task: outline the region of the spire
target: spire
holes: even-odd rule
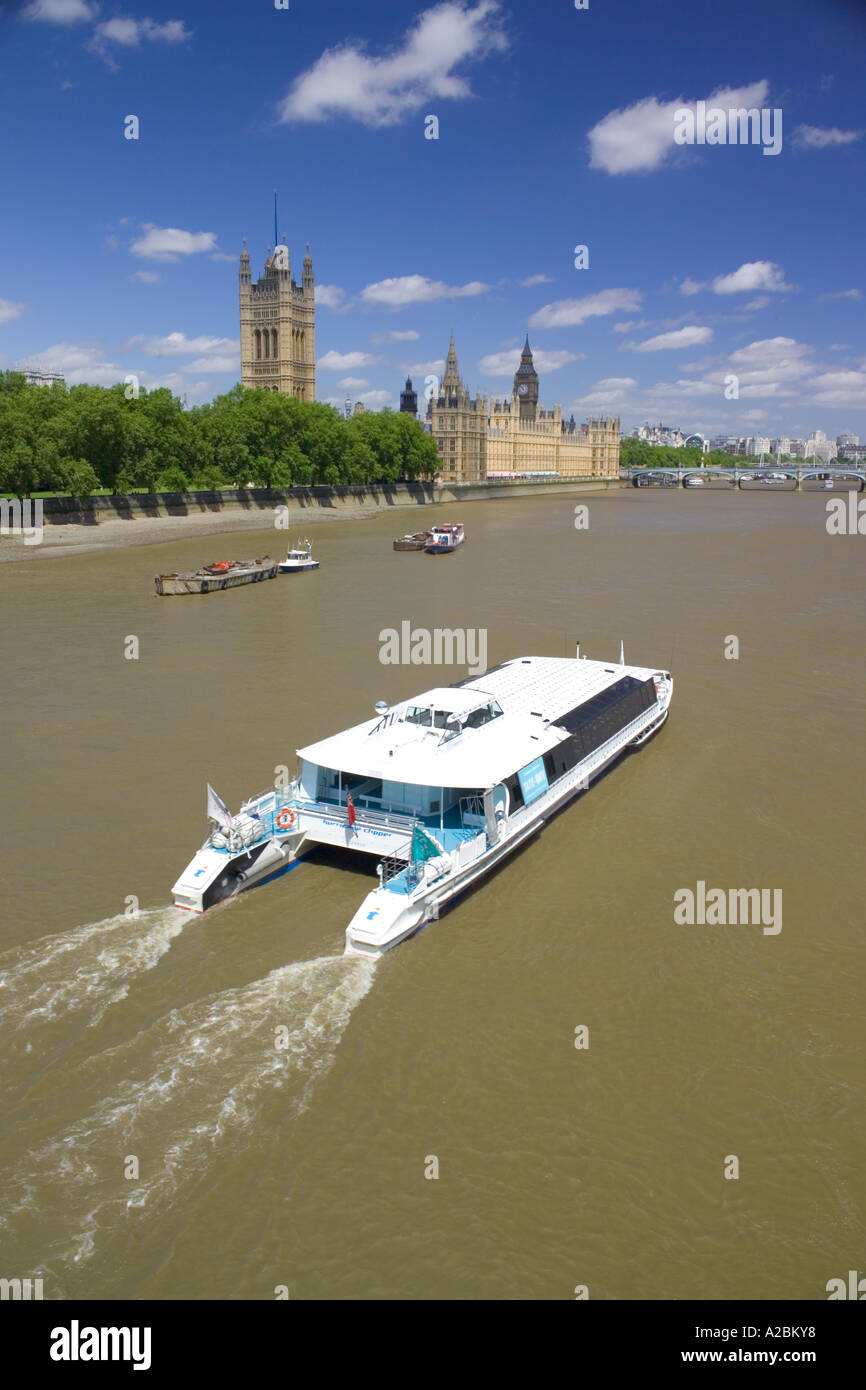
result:
[[[447,385],[455,387],[459,389],[462,385],[460,377],[459,369],[454,342],[454,337],[452,332],[446,363],[445,373],[443,379],[443,386]]]

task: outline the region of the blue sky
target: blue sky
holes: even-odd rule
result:
[[[111,5],[83,0],[0,3],[0,95],[3,141],[0,259],[0,367],[24,360],[64,369],[68,380],[109,384],[132,372],[146,385],[168,385],[194,404],[227,389],[238,379],[237,257],[245,235],[257,276],[273,238],[273,188],[296,275],[309,240],[318,283],[318,398],[395,405],[407,370],[417,382],[441,370],[451,330],[469,388],[504,397],[526,331],[536,352],[544,405],[562,404],[566,414],[618,413],[626,430],[647,419],[705,432],[805,436],[815,428],[866,435],[864,220],[866,7],[841,0],[728,0],[715,6],[687,0],[591,0],[584,11],[568,0],[457,0],[443,4],[291,0],[286,11],[262,0]],[[760,145],[674,143],[674,112],[697,104],[782,110],[782,149],[767,156]],[[123,138],[127,115],[140,119],[139,140]],[[428,115],[439,117],[439,139],[424,139]],[[588,246],[589,267],[574,268],[576,245]],[[731,374],[739,395],[724,397]]]

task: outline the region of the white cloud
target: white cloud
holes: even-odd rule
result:
[[[158,23],[149,18],[138,19],[118,17],[96,25],[93,40],[94,47],[101,48],[111,43],[124,47],[138,47],[142,41],[173,43],[180,43],[189,39],[192,35],[186,28],[183,20],[170,20],[162,23]]]
[[[216,250],[216,234],[212,232],[193,233],[177,228],[161,228],[153,224],[145,223],[144,228],[144,235],[133,241],[130,248],[133,254],[141,258],[165,262],[177,262],[181,257]]]
[[[754,409],[745,412],[742,417],[744,421],[755,422],[763,420],[768,418],[768,412],[761,409]]]
[[[376,333],[372,335],[371,341],[378,344],[393,342],[416,341],[420,339],[420,334],[416,330],[396,330]]]
[[[413,377],[418,377],[430,375],[436,375],[440,376],[444,373],[445,365],[445,359],[437,359],[429,361],[411,364],[406,365],[407,374]]]
[[[553,277],[543,274],[536,274],[518,282],[520,287],[527,288],[539,284],[548,283],[552,283]]]
[[[843,130],[836,128],[821,128],[804,124],[795,128],[792,139],[799,147],[819,149],[835,146],[847,145],[858,141],[863,135],[863,130]]]
[[[619,322],[612,325],[612,331],[618,333],[624,333],[640,329],[648,326],[648,321],[642,321],[628,320],[630,321]]]
[[[704,287],[704,283],[695,281],[688,277],[680,285],[680,294],[687,297],[692,296],[700,292]]]
[[[809,383],[813,391],[812,400],[818,404],[839,406],[866,407],[866,371],[843,370],[836,372],[820,374]]]
[[[844,299],[858,300],[862,297],[860,289],[855,288],[842,291],[825,293],[819,297],[819,302]]]
[[[239,353],[240,349],[239,341],[226,338],[203,335],[189,339],[184,333],[176,331],[160,338],[152,338],[147,340],[133,339],[132,342],[141,342],[144,352],[151,356],[183,356],[193,354],[202,354],[208,356],[224,356],[228,353]]]
[[[484,356],[478,364],[479,371],[484,375],[509,377],[514,375],[521,358],[521,347]],[[584,354],[575,354],[564,350],[558,351],[547,351],[543,349],[533,349],[533,358],[536,369],[539,373],[550,373],[569,363],[584,357]]]
[[[210,260],[219,263],[236,263],[238,257],[232,254],[216,251],[210,255]]]
[[[558,301],[543,307],[529,319],[529,328],[548,328],[574,326],[583,323],[586,319],[619,311],[639,309],[642,296],[638,291],[623,289],[609,289],[579,299]]]
[[[590,165],[614,175],[654,171],[684,151],[674,141],[675,113],[684,109],[696,110],[696,102],[679,99],[662,103],[653,96],[641,100],[627,108],[612,111],[589,131]],[[725,109],[760,107],[766,103],[768,84],[765,80],[741,88],[715,90],[706,100],[707,104]]]
[[[707,326],[690,325],[680,329],[658,335],[637,344],[623,344],[623,347],[640,352],[648,352],[671,349],[682,349],[698,345],[710,341],[713,336],[713,330]]]
[[[8,322],[19,317],[24,311],[26,307],[26,303],[14,303],[8,300],[0,298],[0,323]]]
[[[613,408],[625,403],[633,392],[639,387],[635,379],[627,377],[622,378],[610,377],[596,382],[589,392],[578,400],[575,405],[579,407],[592,407],[601,406]]]
[[[295,79],[279,108],[279,123],[296,121],[321,122],[340,115],[372,127],[394,125],[406,114],[420,110],[431,101],[471,97],[469,82],[454,73],[459,65],[504,50],[508,43],[499,25],[502,10],[497,0],[480,0],[473,9],[459,2],[438,4],[420,15],[414,27],[405,34],[402,44],[383,57],[368,56],[360,42],[350,40],[324,52],[312,66]]]
[[[60,342],[37,353],[28,356],[28,365],[41,370],[53,370],[62,372],[68,385],[89,384],[109,386],[122,381],[129,369],[106,360],[100,347],[94,344]]]
[[[350,390],[357,390],[370,385],[369,381],[363,378],[353,377],[349,376],[339,380],[337,384],[341,389]]]
[[[159,283],[162,279],[161,275],[154,271],[138,270],[128,277],[132,282],[143,283]]]
[[[22,17],[27,21],[42,21],[61,24],[73,24],[94,19],[99,8],[82,0],[34,0],[25,9]]]
[[[487,292],[489,287],[481,282],[474,281],[462,286],[450,286],[440,281],[433,281],[426,277],[417,274],[399,277],[392,277],[366,286],[360,296],[364,303],[400,308],[410,304],[431,302],[445,298],[449,299],[475,296]]]
[[[363,393],[358,397],[364,404],[373,408],[382,406],[393,403],[394,399],[393,393],[387,390],[379,389],[381,390],[373,390]]]
[[[758,261],[743,264],[735,271],[727,275],[715,277],[712,283],[713,291],[719,295],[747,292],[758,290],[774,292],[786,292],[793,288],[785,283],[784,272],[777,264],[767,261]]]
[[[201,357],[190,363],[182,365],[180,369],[183,373],[200,373],[204,372],[219,373],[235,373],[240,379],[240,359],[239,354],[218,355]]]
[[[771,302],[768,296],[760,296],[743,306],[743,312],[754,312],[759,311],[766,307]]]
[[[317,367],[321,370],[339,370],[348,371],[373,364],[377,359],[367,352],[356,351],[345,353],[340,353],[334,350],[330,350],[318,359]]]
[[[335,285],[322,284],[315,286],[315,301],[317,306],[334,310],[338,310],[343,307],[346,295],[345,290]]]

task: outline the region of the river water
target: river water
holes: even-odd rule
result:
[[[153,574],[277,547],[284,533],[246,534],[1,566],[0,595],[4,640],[2,841],[0,1245],[4,1277],[43,1275],[46,1297],[272,1299],[281,1286],[295,1299],[572,1299],[579,1284],[594,1298],[824,1298],[826,1281],[862,1267],[864,1246],[863,980],[866,957],[862,914],[864,565],[866,538],[826,534],[824,495],[645,490],[479,503],[425,511],[423,520],[465,520],[468,544],[450,558],[392,552],[392,536],[421,522],[409,512],[315,527],[319,572],[205,597],[155,598]],[[206,781],[234,808],[294,761],[295,748],[370,716],[375,699],[395,700],[467,673],[380,664],[380,632],[407,619],[415,626],[487,629],[489,665],[517,654],[615,656],[675,673],[670,721],[449,914],[377,964],[342,958],[345,926],[375,879],[375,861],[321,858],[198,919],[170,907],[170,886],[203,837]],[[673,894],[697,886],[783,890],[783,926],[678,924]],[[588,506],[588,529],[575,529],[574,505]]]

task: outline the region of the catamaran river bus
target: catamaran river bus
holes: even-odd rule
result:
[[[644,744],[667,718],[674,685],[669,671],[625,665],[621,651],[619,665],[579,657],[573,658],[519,657],[453,686],[428,690],[390,708],[379,701],[374,718],[298,751],[301,771],[287,788],[269,790],[244,803],[235,817],[208,787],[208,814],[213,826],[207,840],[173,886],[175,905],[199,913],[245,890],[285,874],[320,844],[377,856],[379,885],[367,895],[346,930],[346,953],[375,957],[413,935],[541,828],[548,819],[628,749]]]

